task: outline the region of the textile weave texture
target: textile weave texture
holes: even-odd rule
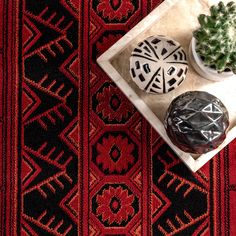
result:
[[[96,59],[159,4],[159,0],[1,0],[0,4],[0,94],[1,98],[0,113],[0,135],[1,139],[0,154],[0,236],[55,235],[72,236],[125,235],[131,236],[194,235],[236,235],[236,140],[230,144],[194,175],[186,167],[96,63]]]

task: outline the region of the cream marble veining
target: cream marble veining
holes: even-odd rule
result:
[[[205,163],[236,136],[236,129],[232,129],[236,124],[236,107],[234,103],[236,102],[236,78],[230,79],[220,82],[213,82],[205,79],[198,75],[190,65],[186,79],[178,88],[166,94],[158,95],[147,94],[139,89],[132,80],[129,73],[129,58],[132,51],[137,43],[150,36],[155,35],[165,35],[171,37],[180,43],[188,56],[189,46],[192,36],[192,31],[199,26],[197,16],[202,13],[209,13],[210,6],[219,2],[218,0],[166,0],[156,9],[133,29],[113,46],[103,55],[97,60],[104,69],[141,112],[160,133],[186,164],[194,171],[201,167]],[[230,120],[230,131],[227,139],[218,150],[200,156],[195,156],[184,153],[170,143],[170,140],[166,136],[164,128],[161,124],[165,116],[166,110],[173,99],[184,92],[198,90],[206,91],[220,98],[227,108],[229,112]],[[160,120],[160,124],[155,125],[155,118],[152,113]],[[231,0],[224,0],[225,4]],[[107,63],[108,60],[111,64]]]

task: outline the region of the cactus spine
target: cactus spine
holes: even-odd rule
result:
[[[198,20],[200,24],[200,28],[193,33],[193,34],[197,41],[196,48],[197,53],[199,54],[206,66],[211,67],[215,69],[220,73],[226,71],[231,71],[236,74],[236,6],[235,2],[231,1],[226,6],[222,1],[217,5],[215,5],[210,8],[210,15],[208,16],[204,14],[199,15]]]

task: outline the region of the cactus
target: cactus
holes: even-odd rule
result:
[[[205,65],[212,68],[216,69],[220,73],[226,71],[231,71],[236,75],[236,6],[235,2],[231,1],[226,6],[222,1],[217,5],[215,5],[210,8],[210,15],[203,14],[199,15],[198,20],[200,24],[200,28],[194,31],[193,35],[196,39],[196,51],[202,59]]]

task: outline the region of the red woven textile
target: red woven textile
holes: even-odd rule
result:
[[[0,154],[0,235],[73,235],[93,236],[98,235],[139,235],[144,236],[155,235],[236,235],[236,142],[234,141],[195,174],[191,173],[133,106],[96,63],[96,58],[100,55],[127,32],[161,2],[157,0],[90,0],[86,1],[72,0],[5,0],[0,2],[1,17],[0,24],[0,93],[1,97],[0,118],[0,135],[1,139]]]

